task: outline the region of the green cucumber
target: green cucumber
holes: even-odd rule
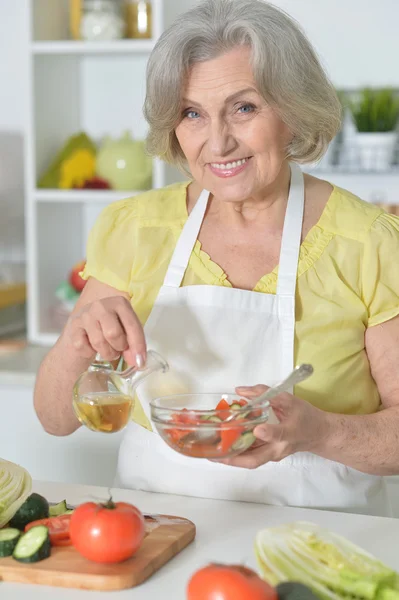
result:
[[[237,411],[243,408],[239,403],[232,403],[230,407],[231,410],[236,411]]]
[[[13,558],[18,561],[24,563],[32,563],[40,561],[50,556],[51,550],[49,532],[48,528],[42,525],[38,525],[33,527],[20,537],[13,551]]]
[[[249,431],[240,435],[240,436],[237,441],[233,444],[232,448],[234,451],[237,450],[245,451],[247,449],[252,445],[256,438],[255,437],[251,431]]]
[[[220,423],[223,421],[218,416],[214,415],[209,416],[207,415],[201,415],[200,419],[203,421],[210,422]]]
[[[222,423],[222,419],[221,419],[215,415],[213,416],[212,416],[208,418],[208,422],[221,423]]]
[[[49,506],[49,515],[50,517],[57,516],[67,513],[68,511],[66,500],[62,500],[61,502]]]
[[[277,585],[276,590],[279,600],[317,600],[317,598],[313,591],[303,584],[298,582],[292,581],[287,581]]]
[[[6,528],[0,530],[0,557],[6,557],[12,555],[14,549],[21,534],[19,530],[15,528]]]
[[[246,420],[250,419],[251,411],[248,411],[241,413],[236,416],[235,419],[238,420]]]
[[[41,519],[49,517],[49,505],[47,500],[41,495],[33,492],[25,501],[9,522],[9,526],[19,529],[23,531],[28,523]]]

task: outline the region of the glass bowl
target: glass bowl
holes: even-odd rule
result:
[[[150,402],[152,420],[160,436],[171,448],[183,455],[196,458],[217,459],[229,458],[239,454],[248,449],[256,441],[253,431],[256,426],[267,421],[269,417],[269,404],[251,408],[248,401],[239,396],[232,394],[199,393],[197,394],[180,394],[161,397]]]

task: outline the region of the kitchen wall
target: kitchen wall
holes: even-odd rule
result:
[[[399,86],[399,68],[395,57],[399,57],[399,38],[397,31],[399,20],[399,0],[274,0],[274,4],[289,13],[301,24],[322,58],[336,86],[341,87],[356,87],[363,84],[384,85],[388,84]],[[197,0],[167,0],[167,23],[171,22],[180,11],[197,4]]]

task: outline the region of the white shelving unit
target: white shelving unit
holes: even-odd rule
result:
[[[136,191],[37,189],[37,180],[68,138],[83,131],[99,144],[105,135],[119,137],[128,129],[136,139],[143,139],[147,131],[147,125],[141,112],[145,94],[145,73],[148,57],[163,29],[163,0],[153,0],[153,40],[134,40],[126,39],[109,42],[94,42],[74,41],[69,39],[69,0],[29,0],[28,82],[27,95],[28,115],[26,120],[25,143],[26,252],[27,257],[28,309],[28,338],[30,342],[43,345],[52,345],[60,333],[51,315],[56,300],[55,291],[60,282],[66,278],[71,267],[85,257],[87,236],[99,212],[110,202],[135,195]],[[153,188],[165,186],[165,166],[155,159],[153,167]]]

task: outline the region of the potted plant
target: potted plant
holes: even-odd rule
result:
[[[359,162],[361,169],[381,171],[387,170],[392,166],[397,136],[396,128],[399,118],[399,98],[395,91],[389,88],[377,89],[364,88],[356,98],[349,100],[349,105],[356,129],[355,140]]]

